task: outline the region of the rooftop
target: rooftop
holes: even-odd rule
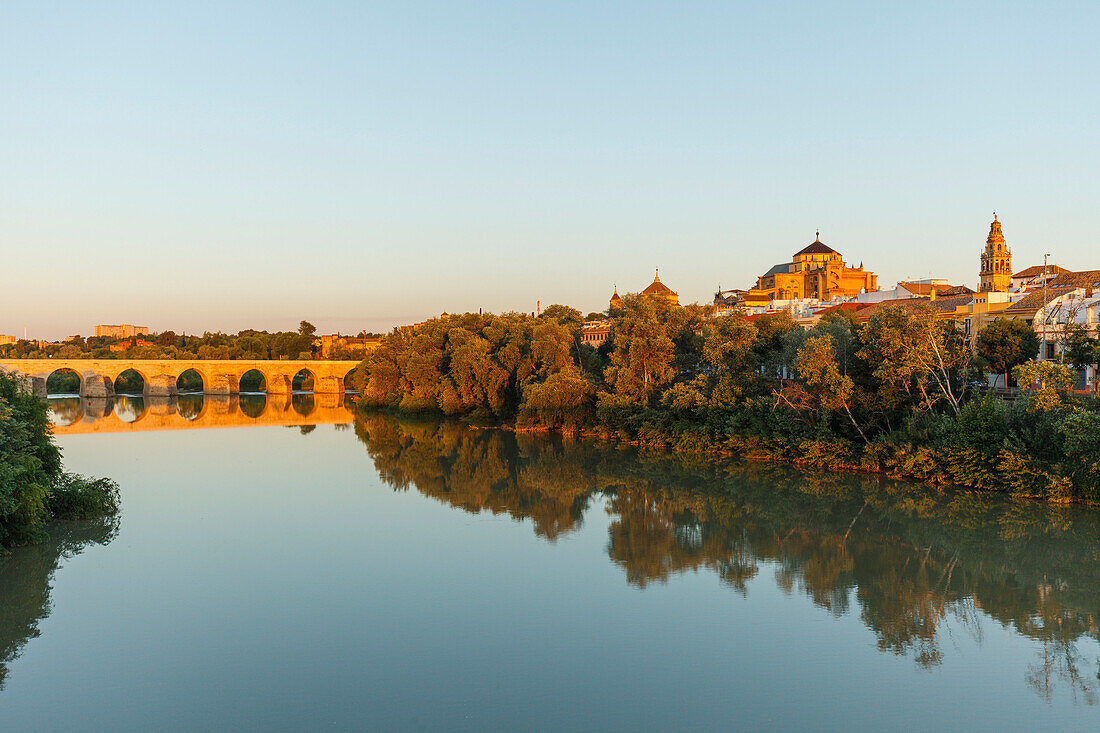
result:
[[[1049,265],[1044,267],[1043,265],[1036,265],[1020,271],[1012,275],[1013,278],[1032,278],[1044,273],[1045,270],[1054,275],[1071,273],[1072,271],[1056,265]]]
[[[646,288],[642,292],[643,295],[677,295],[673,290],[659,281],[659,270],[655,275],[654,281]]]
[[[795,258],[803,255],[822,254],[839,254],[836,250],[821,242],[819,237],[819,233],[818,231],[816,240],[795,254]]]

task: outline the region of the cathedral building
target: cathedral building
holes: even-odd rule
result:
[[[1006,245],[1000,223],[994,213],[994,221],[991,223],[985,249],[981,257],[980,286],[980,292],[1007,292],[1012,284],[1011,253]]]
[[[758,279],[755,287],[743,293],[741,299],[747,304],[761,304],[774,300],[793,300],[811,298],[825,302],[840,298],[852,298],[864,292],[877,290],[877,276],[872,272],[864,270],[862,263],[857,267],[850,267],[844,262],[841,254],[821,241],[819,231],[815,241],[794,254],[791,262],[777,264]]]

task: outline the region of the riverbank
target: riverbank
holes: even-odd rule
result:
[[[556,433],[656,450],[722,456],[745,461],[785,463],[799,467],[870,474],[913,480],[929,484],[1004,493],[1017,498],[1100,506],[1100,442],[1095,434],[1100,417],[1089,410],[1044,412],[1025,402],[1011,406],[989,396],[966,404],[957,418],[934,414],[918,416],[896,429],[863,444],[822,428],[797,421],[779,402],[769,405],[758,399],[742,409],[727,409],[704,420],[660,409],[617,411],[614,415],[592,416],[587,423],[572,421],[566,426],[548,426],[520,418],[508,421],[468,420],[473,427],[496,427],[519,433]],[[1045,453],[1031,456],[1018,436],[1018,423],[1027,424],[1032,441],[1048,443]],[[398,410],[382,410],[361,404],[356,409],[362,414],[381,413],[409,415]],[[423,417],[446,417],[440,412],[420,413]]]
[[[12,375],[0,372],[0,549],[44,541],[47,536],[45,528],[50,521],[100,518],[117,514],[119,507],[118,485],[110,479],[84,477],[63,471],[60,451],[53,438],[47,402],[30,392],[23,383]]]

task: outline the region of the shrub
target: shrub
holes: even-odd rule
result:
[[[47,506],[53,518],[70,520],[95,518],[117,514],[119,508],[119,493],[117,484],[110,479],[104,478],[92,479],[80,475],[65,473],[60,476],[51,489],[46,501]]]
[[[62,473],[60,451],[53,441],[46,402],[34,395],[13,375],[0,372],[0,548],[40,541],[45,537],[44,526],[50,518],[93,517],[116,513],[118,508],[117,486],[105,479],[91,480]]]

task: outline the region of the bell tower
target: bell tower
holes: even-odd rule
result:
[[[981,257],[980,288],[981,292],[1007,292],[1011,284],[1011,254],[1005,243],[1000,223],[994,212],[994,221],[991,223],[985,249]]]

